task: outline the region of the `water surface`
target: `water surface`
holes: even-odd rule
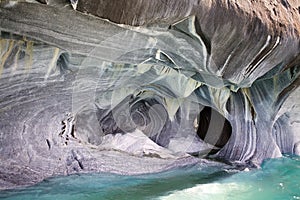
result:
[[[43,200],[50,199],[64,200],[71,199],[85,199],[89,200],[104,199],[168,199],[172,200],[181,199],[197,199],[201,200],[212,199],[250,199],[281,199],[300,199],[300,157],[292,156],[286,156],[282,158],[266,160],[263,164],[261,169],[255,170],[238,172],[228,167],[210,167],[208,168],[196,166],[151,175],[129,176],[125,176],[109,174],[98,174],[76,175],[48,179],[34,186],[23,189],[4,191],[0,192],[0,199],[22,200],[27,199],[39,199]]]

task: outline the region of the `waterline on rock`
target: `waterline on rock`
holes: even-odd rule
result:
[[[156,174],[133,176],[125,176],[109,174],[95,174],[75,175],[48,179],[34,186],[23,189],[9,190],[0,192],[0,198],[9,200],[28,199],[40,199],[44,200],[49,199],[85,199],[89,200],[96,199],[160,199],[164,200],[169,199],[231,199],[300,199],[300,185],[298,177],[300,176],[300,157],[286,156],[282,158],[266,160],[263,164],[261,169],[246,170],[238,172],[231,167],[224,165],[205,167],[196,166],[179,169]]]

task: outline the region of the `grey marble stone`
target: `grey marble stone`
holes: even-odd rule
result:
[[[216,158],[235,165],[258,167],[264,159],[278,157],[284,153],[299,154],[300,132],[299,80],[300,62],[300,19],[297,0],[284,5],[279,1],[203,1],[189,0],[147,1],[141,0],[119,1],[100,1],[96,4],[90,0],[66,2],[53,0],[40,3],[9,1],[0,2],[0,120],[0,190],[33,184],[49,177],[76,173],[105,172],[124,174],[136,174],[153,173],[198,163],[208,166],[218,164],[205,158]],[[201,113],[206,108],[211,108],[213,112]]]

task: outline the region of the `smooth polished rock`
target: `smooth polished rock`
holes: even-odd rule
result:
[[[1,57],[0,68],[0,189],[30,185],[52,176],[91,172],[109,172],[123,174],[135,174],[152,173],[197,163],[211,164],[201,157],[212,157],[248,166],[259,166],[264,159],[278,157],[284,153],[299,154],[300,131],[299,120],[300,41],[299,36],[300,13],[297,1],[199,1],[193,0],[145,1],[141,0],[119,1],[101,1],[97,4],[90,0],[72,2],[73,7],[63,6],[54,0],[45,4],[10,1],[0,2],[0,53]],[[231,125],[230,138],[218,132],[214,135],[197,134],[204,127],[199,118],[204,107],[215,110],[216,117],[211,117],[208,129],[213,130],[227,123]],[[221,135],[212,141],[215,135]]]

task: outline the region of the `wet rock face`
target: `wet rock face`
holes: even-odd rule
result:
[[[90,0],[76,1],[63,1],[54,0],[41,2],[49,5],[17,2],[1,2],[0,7],[0,59],[0,161],[2,165],[0,171],[0,188],[9,188],[36,183],[48,177],[83,172],[110,172],[124,174],[151,173],[200,162],[209,163],[200,158],[215,157],[235,163],[257,166],[266,158],[278,157],[285,153],[299,154],[300,133],[299,75],[300,71],[299,6],[296,1],[197,1],[193,0],[177,1],[148,1],[144,0],[118,1],[101,1],[97,4]],[[86,12],[105,19],[82,14]]]

